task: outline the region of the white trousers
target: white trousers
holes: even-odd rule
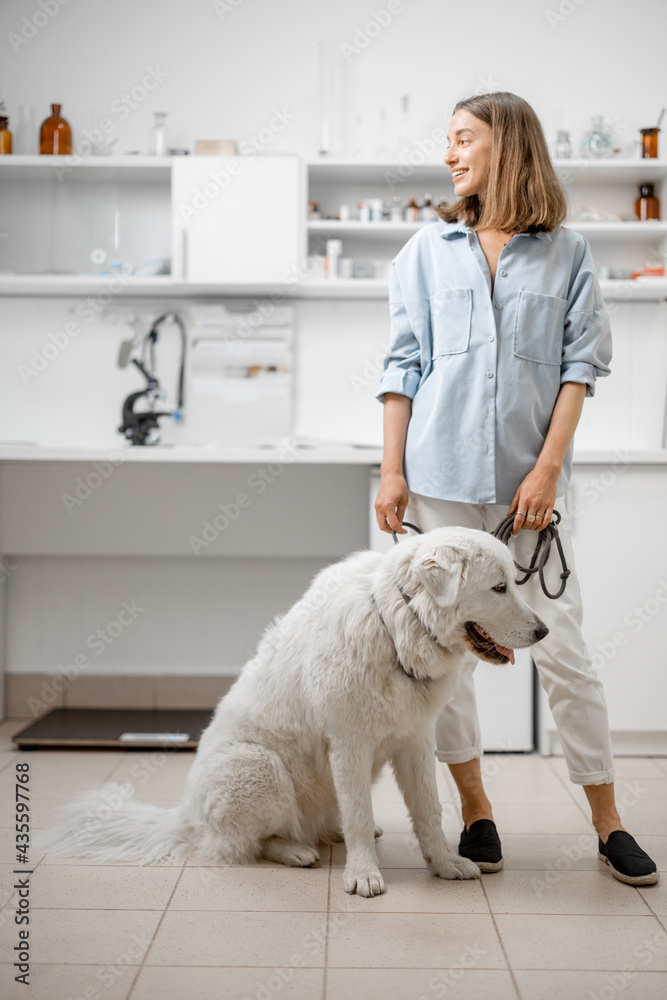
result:
[[[543,688],[546,692],[559,734],[571,781],[581,785],[613,783],[615,777],[606,703],[602,684],[595,672],[581,631],[582,607],[571,542],[569,517],[565,497],[561,496],[554,503],[562,518],[558,528],[570,574],[563,595],[555,600],[545,597],[536,573],[521,587],[521,595],[551,630],[547,636],[530,650]],[[452,700],[438,717],[436,729],[437,755],[442,762],[458,764],[483,755],[476,702],[473,673],[478,658],[469,652],[469,669],[463,671],[461,681]],[[459,526],[492,531],[507,514],[508,504],[470,504],[427,497],[411,492],[404,519],[425,531],[441,526]],[[536,532],[523,529],[510,542],[511,552],[521,565],[529,566],[538,537]],[[559,586],[560,559],[553,545],[545,573],[548,590],[556,592]]]

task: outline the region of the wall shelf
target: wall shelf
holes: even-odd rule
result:
[[[82,157],[77,155],[10,155],[0,157],[0,180],[44,180],[50,177],[55,181],[91,181],[102,182],[131,180],[135,182],[169,182],[173,157],[135,156]]]
[[[270,296],[279,294],[287,299],[353,299],[386,300],[388,295],[388,283],[382,280],[368,279],[308,280],[301,282],[290,281],[283,284],[263,285],[200,283],[189,283],[173,279],[168,275],[148,277],[101,275],[26,275],[0,274],[0,297],[77,297],[90,296],[110,290],[119,298],[132,297],[156,298],[162,296],[190,298],[205,297]],[[655,278],[641,278],[633,280],[601,280],[599,285],[606,300],[639,301],[661,301],[667,299],[667,279]]]

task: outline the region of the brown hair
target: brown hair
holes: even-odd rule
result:
[[[567,210],[566,196],[553,167],[540,121],[532,107],[523,99],[509,92],[494,92],[460,100],[452,113],[465,110],[492,128],[492,141],[488,179],[483,202],[475,195],[463,197],[453,205],[442,203],[436,207],[437,214],[447,222],[462,221],[473,230],[498,229],[505,231],[550,231],[565,221]]]

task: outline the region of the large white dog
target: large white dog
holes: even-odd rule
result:
[[[422,853],[435,874],[443,878],[476,878],[480,869],[451,848],[443,834],[435,771],[434,722],[456,687],[465,651],[472,649],[478,657],[500,664],[513,660],[513,648],[531,646],[549,630],[518,594],[513,561],[507,548],[487,532],[460,528],[440,528],[406,539],[385,554],[362,550],[318,572],[304,596],[265,630],[256,652],[218,707],[201,739],[180,806],[164,809],[127,798],[116,784],[85,793],[67,807],[56,825],[42,836],[42,845],[54,853],[87,856],[100,861],[182,859],[195,852],[208,864],[252,863],[260,857],[286,865],[307,866],[318,861],[317,844],[344,839],[347,851],[344,888],[367,897],[385,891],[375,849],[371,783],[385,762],[390,762],[410,813]]]

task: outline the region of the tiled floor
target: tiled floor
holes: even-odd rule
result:
[[[323,848],[317,869],[288,869],[265,862],[249,868],[185,866],[90,865],[71,859],[47,860],[31,854],[30,988],[14,983],[14,954],[19,928],[15,923],[13,802],[17,761],[30,762],[33,827],[44,827],[56,806],[81,790],[110,779],[133,781],[139,798],[165,805],[175,805],[193,754],[86,751],[15,753],[9,736],[21,727],[19,720],[0,725],[1,856],[0,997],[4,1000],[282,1000],[560,1000],[663,1000],[667,995],[667,759],[624,758],[617,761],[617,791],[624,822],[656,860],[663,874],[660,884],[639,890],[616,882],[598,858],[583,791],[569,783],[562,759],[517,755],[486,756],[482,766],[504,845],[505,869],[476,881],[452,882],[436,879],[424,864],[391,773],[384,773],[374,790],[375,820],[385,829],[377,851],[388,890],[375,900],[346,895],[341,884],[345,847]],[[461,821],[446,767],[438,764],[446,833],[457,843]]]

